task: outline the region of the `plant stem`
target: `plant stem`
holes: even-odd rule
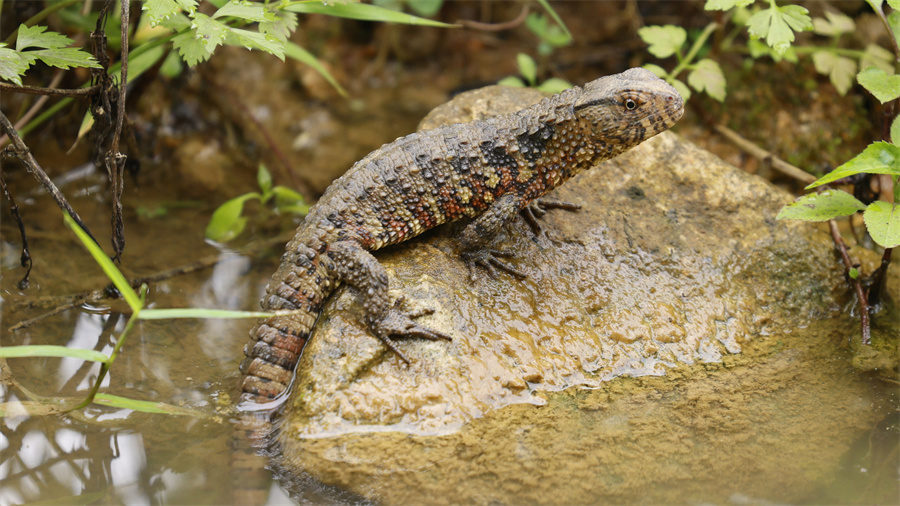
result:
[[[673,77],[675,77],[684,70],[689,67],[696,55],[705,43],[714,30],[718,28],[720,24],[713,22],[706,26],[704,30],[696,40],[686,56],[684,57],[670,74]]]
[[[60,89],[45,87],[29,86],[25,85],[21,86],[0,82],[0,91],[7,91],[17,93],[52,96],[72,97],[85,98],[99,90],[99,86],[91,86],[86,88],[70,89]]]
[[[850,271],[853,267],[853,263],[849,256],[848,252],[837,225],[836,221],[833,219],[828,222],[834,242],[841,255],[845,268],[845,274],[853,287],[857,294],[860,311],[862,338],[862,343],[867,346],[870,340],[871,332],[869,321],[869,306],[866,295],[858,278],[854,279],[849,276]]]

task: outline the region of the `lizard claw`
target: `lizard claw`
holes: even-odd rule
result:
[[[485,248],[474,252],[463,252],[463,258],[467,265],[470,275],[470,280],[474,282],[477,278],[475,274],[476,271],[475,266],[479,266],[485,268],[492,279],[496,278],[498,268],[509,273],[518,278],[523,279],[528,276],[522,271],[512,266],[496,257],[515,257],[514,253],[510,251]]]
[[[520,213],[532,230],[535,236],[540,235],[542,228],[537,219],[544,216],[549,209],[561,209],[569,211],[579,211],[582,206],[569,202],[544,199],[536,199],[523,208]]]
[[[443,340],[452,341],[451,337],[443,333],[418,324],[412,320],[426,315],[433,314],[434,310],[430,308],[423,308],[412,311],[406,311],[400,310],[404,302],[404,297],[400,297],[388,311],[381,320],[375,324],[374,333],[391,351],[395,353],[408,365],[412,362],[396,346],[391,336],[422,338],[432,340]]]

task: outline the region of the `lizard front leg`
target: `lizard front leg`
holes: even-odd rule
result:
[[[408,359],[391,341],[390,336],[426,338],[432,340],[444,339],[451,340],[449,336],[418,324],[414,320],[434,311],[429,309],[407,312],[402,310],[402,297],[392,304],[388,292],[389,281],[386,271],[373,255],[364,249],[356,241],[346,240],[330,244],[326,253],[334,263],[333,268],[340,280],[356,290],[363,304],[364,320],[370,331],[405,362],[410,363]]]
[[[467,226],[461,234],[460,241],[464,249],[462,256],[469,269],[470,279],[475,280],[475,266],[484,267],[493,278],[496,274],[496,267],[520,278],[528,277],[524,273],[496,257],[512,257],[515,253],[505,250],[493,249],[487,247],[494,239],[503,226],[515,219],[516,215],[522,207],[522,198],[514,193],[506,193],[492,203],[490,207]]]

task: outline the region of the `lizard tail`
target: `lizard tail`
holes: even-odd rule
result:
[[[292,256],[294,261],[283,261],[266,288],[266,294],[261,303],[264,310],[295,310],[293,314],[275,316],[258,322],[250,333],[250,340],[244,348],[245,358],[240,368],[244,376],[242,383],[242,400],[254,403],[267,403],[280,397],[287,390],[304,346],[327,297],[333,289],[334,283],[322,282],[331,278],[329,269],[321,262],[321,255],[306,247],[301,254],[289,244],[287,256]]]

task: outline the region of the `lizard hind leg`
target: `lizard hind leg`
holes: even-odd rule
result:
[[[390,336],[423,338],[431,340],[451,340],[450,336],[419,324],[413,320],[434,312],[430,309],[422,309],[408,312],[403,310],[403,296],[391,304],[388,292],[388,277],[386,271],[373,255],[364,249],[355,241],[345,240],[331,244],[326,254],[334,263],[334,270],[343,282],[355,289],[361,298],[364,312],[364,320],[371,332],[406,363],[411,362],[393,343]]]

